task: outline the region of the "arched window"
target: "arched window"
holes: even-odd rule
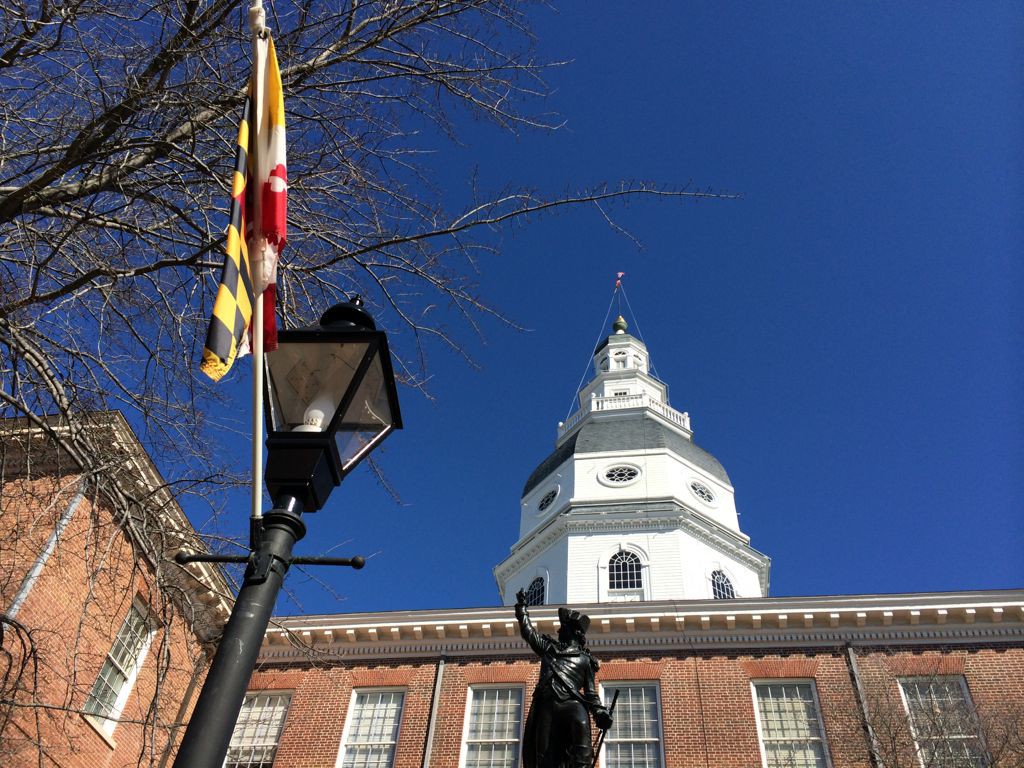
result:
[[[711,575],[712,590],[714,599],[732,599],[736,597],[732,583],[726,574],[720,570],[715,570]]]
[[[614,363],[614,367],[617,369],[622,369],[626,368],[627,364],[627,353],[624,351],[621,351],[614,353],[613,357]]]
[[[544,578],[537,576],[530,584],[526,590],[526,606],[540,606],[544,604],[545,588],[545,583]]]
[[[609,590],[637,589],[642,589],[642,566],[640,558],[633,552],[621,550],[612,555],[609,561]]]

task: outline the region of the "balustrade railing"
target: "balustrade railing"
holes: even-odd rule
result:
[[[688,413],[675,410],[665,403],[652,397],[647,393],[640,393],[607,397],[592,397],[590,401],[574,413],[564,422],[559,425],[558,433],[559,437],[574,429],[590,412],[608,411],[624,409],[646,407],[652,410],[668,421],[690,431],[690,419]]]

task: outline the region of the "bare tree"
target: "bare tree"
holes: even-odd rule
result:
[[[209,471],[212,423],[224,428],[219,391],[196,371],[219,275],[235,134],[250,64],[244,2],[219,0],[0,0],[0,390],[0,417],[17,417],[52,441],[45,450],[66,458],[64,469],[42,471],[34,449],[3,457],[3,476],[71,478],[104,507],[131,543],[130,564],[157,594],[162,627],[177,627],[193,596],[167,562],[183,541],[164,525],[174,497],[192,491],[207,499],[238,479]],[[460,351],[459,335],[492,310],[474,291],[476,259],[494,251],[493,229],[572,203],[597,205],[637,194],[678,198],[719,197],[711,192],[625,183],[554,195],[513,188],[471,196],[459,209],[447,210],[424,157],[438,142],[459,142],[457,115],[467,113],[511,131],[556,129],[560,120],[544,110],[546,61],[537,59],[526,5],[512,0],[315,0],[299,3],[282,0],[268,10],[282,67],[289,124],[289,244],[279,275],[284,325],[303,324],[344,293],[361,292],[391,329],[405,332],[396,363],[406,384],[422,386],[427,339]],[[15,715],[27,739],[32,719],[76,712],[91,681],[76,676],[87,630],[103,637],[85,601],[71,640],[6,616],[0,652],[0,733]],[[166,484],[150,472],[148,490],[140,491],[137,476],[103,443],[111,409],[127,413],[150,453],[163,461]],[[26,498],[5,480],[0,516],[10,527],[0,539],[0,560],[23,532],[19,526],[50,532],[56,524],[51,498]],[[152,742],[139,762],[152,761],[176,726],[176,712],[158,712],[160,677],[148,711],[139,715]],[[62,701],[41,701],[37,676],[54,670],[50,642],[59,640],[69,694]],[[93,556],[120,535],[99,521],[91,521]],[[107,578],[112,563],[99,554],[88,561],[86,580]]]
[[[877,668],[865,674],[863,695],[858,707],[834,704],[823,711],[833,754],[869,756],[874,768],[1022,768],[1024,764],[1024,715],[1012,700],[975,702],[962,675],[928,674],[899,677],[881,673]]]
[[[0,71],[6,96],[0,106],[0,398],[6,415],[61,415],[71,429],[59,438],[85,462],[90,446],[78,443],[87,411],[118,408],[133,415],[151,452],[173,451],[168,477],[185,488],[209,484],[207,445],[219,393],[195,373],[216,288],[235,130],[249,67],[243,5],[225,0],[4,0],[0,17]],[[363,293],[392,328],[411,332],[398,357],[400,375],[413,386],[423,381],[423,341],[431,338],[461,350],[437,303],[472,329],[480,313],[494,313],[474,291],[475,258],[493,248],[492,228],[569,203],[600,203],[631,195],[714,197],[713,193],[626,184],[553,197],[522,188],[469,199],[460,210],[446,210],[420,155],[440,140],[459,141],[453,114],[466,111],[509,130],[557,128],[559,120],[543,111],[544,72],[560,63],[537,60],[525,5],[507,0],[386,0],[279,2],[268,15],[282,64],[289,124],[290,240],[280,277],[285,324],[303,324],[343,293]]]
[[[64,764],[76,754],[81,764],[88,764],[99,740],[88,732],[87,722],[97,730],[116,721],[118,740],[128,745],[119,757],[140,765],[155,765],[167,759],[181,729],[181,721],[225,617],[233,590],[212,566],[179,566],[171,559],[177,550],[203,547],[122,416],[108,412],[105,426],[91,428],[101,472],[85,473],[43,429],[27,427],[25,419],[0,422],[0,678],[0,763],[13,766]],[[103,673],[126,615],[137,605],[151,636],[132,681]],[[106,718],[115,705],[106,694],[126,693],[113,720]],[[122,666],[130,664],[124,646],[117,659]]]

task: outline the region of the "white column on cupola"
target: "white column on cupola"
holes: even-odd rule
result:
[[[619,407],[638,407],[653,403],[668,407],[668,388],[664,383],[650,375],[650,359],[645,343],[627,333],[628,326],[623,317],[619,316],[613,325],[613,334],[598,346],[593,357],[594,377],[579,394],[579,403],[581,410],[607,410]],[[681,414],[681,423],[689,430],[689,414]]]
[[[718,459],[694,443],[689,414],[671,407],[667,385],[652,374],[646,343],[628,333],[627,321],[621,316],[614,321],[611,334],[593,351],[593,377],[580,392],[578,410],[560,424],[554,451],[538,465],[526,482],[521,500],[520,535],[509,557],[496,567],[495,574],[504,603],[513,604],[517,590],[526,588],[549,604],[642,600],[669,600],[767,596],[769,559],[749,546],[749,538],[740,530],[732,483]]]

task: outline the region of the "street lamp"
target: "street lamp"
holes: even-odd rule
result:
[[[277,351],[267,353],[266,406],[268,458],[265,479],[271,498],[276,502],[283,493],[300,499],[306,512],[320,510],[334,487],[393,430],[402,428],[395,383],[385,333],[377,330],[358,297],[352,302],[336,305],[323,314],[318,327],[279,332]]]
[[[247,562],[244,579],[176,757],[174,768],[221,768],[229,743],[276,599],[289,565],[299,560],[292,557],[293,546],[307,531],[300,514],[321,510],[334,487],[391,432],[402,427],[395,382],[385,333],[378,330],[358,298],[326,310],[317,327],[279,332],[277,350],[266,354],[265,403],[268,434],[265,481],[275,507],[264,515]],[[237,558],[176,555],[179,564],[204,559],[226,562]],[[362,568],[362,558],[332,562]]]

